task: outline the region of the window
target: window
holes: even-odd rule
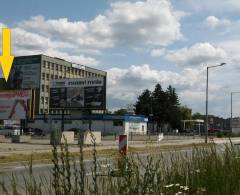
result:
[[[56,71],[58,71],[58,64],[56,64]]]
[[[47,67],[46,66],[46,61],[43,61],[43,68]]]
[[[55,75],[55,79],[58,79],[58,77],[59,76]]]
[[[67,72],[70,72],[70,67],[68,67],[67,70]]]
[[[40,113],[43,114],[43,109],[40,109]]]
[[[48,97],[45,97],[45,104],[48,104]]]
[[[47,84],[46,88],[46,92],[49,92],[49,86]]]
[[[59,76],[60,79],[62,79],[62,76]]]
[[[54,63],[52,63],[51,66],[51,70],[54,70]]]
[[[45,86],[43,85],[41,85],[42,92],[44,92],[45,88]]]
[[[50,62],[47,62],[47,68],[50,69]]]
[[[119,120],[115,120],[114,122],[113,120],[113,126],[123,126],[123,121]]]
[[[60,65],[60,71],[64,70],[62,69],[62,65]]]
[[[54,79],[54,76],[55,75],[51,74],[51,79]]]
[[[42,73],[42,78],[44,81],[45,77],[45,73]]]
[[[44,97],[41,97],[41,104],[44,104]]]
[[[46,80],[49,80],[49,74],[46,74]]]

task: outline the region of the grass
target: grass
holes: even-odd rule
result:
[[[31,160],[35,163],[42,163],[51,162],[52,156],[53,158],[53,153],[51,152],[38,152],[36,153],[29,154],[19,153],[15,153],[7,155],[0,155],[0,166],[7,163],[27,162]],[[180,150],[195,147],[204,146],[205,144],[200,143],[198,144],[193,144],[175,145],[171,145],[153,146],[149,145],[145,147],[129,147],[129,154],[134,154],[149,153],[153,154],[154,153],[158,153],[162,151]],[[107,157],[114,158],[118,157],[118,153],[117,149],[99,149],[101,150],[97,150],[97,157]],[[85,150],[87,151],[82,151],[84,159],[91,159],[93,151],[91,150]],[[79,156],[79,152],[71,152],[69,153],[73,156]]]
[[[74,195],[80,194],[109,195],[138,195],[142,194],[161,195],[183,194],[190,195],[195,194],[218,195],[235,195],[240,194],[240,151],[231,144],[225,145],[223,149],[219,149],[215,144],[209,144],[208,147],[204,146],[194,147],[191,152],[176,152],[154,153],[144,157],[136,155],[130,155],[127,157],[120,157],[116,159],[116,168],[119,170],[113,170],[114,167],[102,167],[97,160],[99,155],[94,142],[94,137],[92,137],[94,146],[91,152],[93,163],[89,172],[83,162],[84,158],[83,145],[80,144],[78,155],[70,153],[67,144],[58,146],[53,144],[52,154],[51,158],[53,165],[51,172],[51,178],[38,180],[33,173],[32,164],[32,159],[30,159],[29,172],[29,177],[24,176],[24,185],[19,186],[17,179],[13,174],[10,185],[0,181],[0,194],[12,194],[16,195],[21,193],[30,195],[37,194]],[[131,153],[140,152],[130,148]],[[148,151],[156,149],[149,146]]]

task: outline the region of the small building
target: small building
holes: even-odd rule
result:
[[[147,134],[147,125],[148,119],[141,115],[122,115],[124,116],[115,115],[93,114],[93,115],[77,117],[66,115],[64,117],[64,130],[67,131],[75,129],[79,129],[83,131],[90,129],[94,131],[101,131],[102,134],[126,134],[130,133],[139,134]],[[42,116],[38,116],[34,121],[28,123],[28,127],[40,129],[44,131],[49,132],[55,129],[61,129],[62,125],[62,115],[49,115],[46,117]]]

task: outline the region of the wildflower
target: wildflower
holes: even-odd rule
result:
[[[200,173],[200,169],[198,169],[197,168],[196,173]]]
[[[176,183],[175,186],[180,186],[180,184],[178,183]]]
[[[174,184],[168,184],[170,185],[166,185],[163,187],[168,188],[173,187]]]
[[[178,195],[183,193],[180,191],[178,192],[174,195]]]
[[[201,191],[204,192],[207,190],[205,188],[201,188]]]
[[[189,188],[188,186],[180,186],[180,189],[182,189],[186,191],[190,189]]]

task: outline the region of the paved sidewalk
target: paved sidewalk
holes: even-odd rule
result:
[[[51,152],[52,148],[52,146],[50,145],[48,140],[32,140],[32,143],[26,144],[28,143],[0,143],[0,156],[4,156],[14,154],[21,154],[42,153]],[[159,142],[153,141],[129,141],[129,146],[138,148],[139,147],[150,147],[148,146],[156,147],[176,145],[180,145],[195,144],[204,143],[204,139],[202,138],[189,138],[191,139],[169,140],[163,140]],[[107,149],[117,149],[118,147],[118,141],[102,141],[102,144],[98,146],[97,147],[98,150]],[[218,144],[230,143],[230,140],[227,138],[214,138],[214,142]],[[74,144],[70,144],[68,149],[72,152],[78,152],[79,148],[76,141]],[[240,137],[238,138],[231,138],[232,143],[235,144],[240,144]],[[84,150],[90,150],[93,148],[91,147],[84,147]]]

